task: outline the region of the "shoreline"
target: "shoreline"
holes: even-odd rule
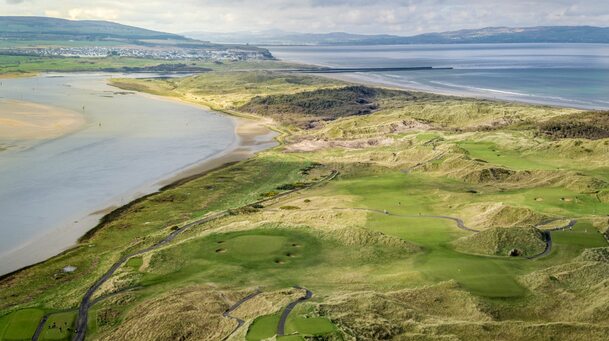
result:
[[[176,170],[126,195],[116,198],[114,202],[87,214],[78,220],[79,225],[85,226],[84,232],[78,233],[77,238],[58,251],[45,252],[45,244],[47,247],[52,236],[61,235],[74,228],[67,224],[37,236],[13,249],[2,253],[1,258],[9,264],[31,263],[27,265],[22,265],[15,269],[0,275],[0,279],[8,277],[23,270],[47,261],[79,247],[82,240],[104,226],[104,218],[119,210],[128,207],[138,201],[172,187],[199,177],[237,162],[248,159],[260,152],[279,145],[278,138],[279,134],[269,126],[270,122],[263,119],[259,119],[240,117],[195,103],[175,98],[154,95],[138,92],[143,95],[150,96],[163,100],[178,100],[180,103],[190,105],[217,113],[228,117],[233,123],[234,127],[233,132],[234,140],[225,150]],[[127,203],[122,203],[125,196]],[[24,259],[29,259],[29,261],[19,262]]]
[[[511,103],[524,105],[541,106],[556,108],[583,110],[602,111],[608,110],[605,108],[572,105],[541,100],[533,100],[527,101],[522,99],[487,95],[482,94],[470,93],[466,91],[434,89],[422,87],[409,86],[387,80],[380,79],[376,80],[360,74],[336,73],[326,73],[314,75],[330,79],[342,81],[354,84],[365,85],[375,87],[382,87],[396,90],[409,91],[469,99]]]

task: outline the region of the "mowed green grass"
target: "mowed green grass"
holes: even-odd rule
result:
[[[4,323],[0,323],[0,332],[4,332],[0,336],[0,340],[27,340],[32,338],[40,321],[44,315],[44,311],[39,309],[24,309],[12,313],[2,319]],[[2,329],[2,324],[4,324],[4,329]]]
[[[457,252],[449,245],[450,241],[471,233],[458,229],[453,221],[418,217],[416,215],[455,215],[448,203],[443,202],[442,197],[448,195],[461,196],[469,186],[449,180],[416,175],[407,175],[396,172],[387,172],[387,174],[347,179],[332,184],[334,191],[355,195],[361,199],[354,205],[379,210],[387,210],[392,213],[414,215],[413,219],[375,213],[369,213],[367,228],[408,240],[424,247],[425,252],[415,256],[411,265],[412,269],[421,273],[432,283],[453,279],[474,294],[489,297],[516,297],[525,295],[526,291],[516,280],[517,276],[574,258],[585,248],[607,245],[604,239],[592,226],[580,222],[572,232],[557,232],[553,252],[549,257],[533,261],[522,259],[470,255]],[[521,199],[518,194],[512,198],[502,192],[502,202],[517,201]],[[561,189],[548,189],[549,193]]]
[[[145,286],[161,285],[165,283],[175,283],[196,281],[213,282],[245,286],[266,284],[279,287],[288,287],[299,284],[300,275],[321,262],[323,258],[323,247],[320,241],[304,231],[283,229],[272,226],[267,228],[222,234],[218,233],[183,244],[160,252],[152,257],[150,265],[151,271],[143,276],[141,284]]]
[[[267,315],[256,318],[250,326],[246,335],[246,340],[251,341],[257,341],[265,339],[270,338],[277,334],[277,329],[280,317],[280,314],[274,314],[270,315]]]
[[[126,263],[126,266],[134,270],[138,270],[142,265],[143,264],[143,260],[141,256],[137,257],[133,257],[129,259]]]
[[[523,148],[511,148],[508,146],[486,141],[466,140],[455,143],[460,147],[467,151],[468,155],[473,159],[484,160],[490,164],[515,170],[570,170],[575,171],[607,181],[609,181],[609,175],[608,168],[600,166],[599,161],[603,160],[599,154],[591,154],[584,151],[577,153],[573,150],[569,151],[577,155],[578,159],[574,161],[571,155],[563,155],[561,151],[543,150],[527,150]],[[546,145],[550,142],[545,141]]]
[[[463,141],[456,144],[460,147],[466,150],[473,159],[480,159],[492,164],[505,167],[516,170],[533,170],[535,169],[546,170],[556,169],[560,167],[545,160],[537,155],[534,157],[524,157],[521,152],[514,150],[502,148],[491,142],[471,141]]]
[[[330,320],[320,317],[312,317],[294,316],[290,315],[290,316],[286,322],[285,334],[298,334],[304,336],[309,336],[324,335],[329,334],[336,331],[336,327],[332,324]]]
[[[337,330],[330,320],[320,317],[312,317],[308,318],[303,316],[297,315],[293,312],[287,319],[285,327],[285,336],[277,338],[280,340],[304,340],[304,336],[320,336],[330,334]],[[276,335],[281,312],[276,314],[266,315],[256,318],[250,326],[246,335],[246,340],[251,341],[257,341],[270,338]]]
[[[76,312],[64,312],[50,315],[48,319],[43,328],[44,328],[40,338],[42,340],[68,340],[71,338],[75,320],[76,316]]]
[[[169,234],[172,227],[211,212],[241,207],[259,200],[263,194],[274,190],[282,184],[308,180],[300,171],[311,163],[289,157],[271,157],[259,156],[253,159],[204,176],[177,187],[169,189],[133,204],[104,225],[95,235],[79,246],[17,275],[12,285],[0,288],[0,300],[8,306],[20,304],[35,304],[54,309],[64,309],[76,306],[91,283],[100,276],[124,253],[140,250]],[[67,275],[59,270],[66,265],[76,266],[78,270]],[[54,278],[54,290],[47,290],[50,278]],[[150,236],[141,243],[131,243],[142,236]],[[129,264],[135,268],[138,261],[132,260]],[[32,299],[31,292],[39,293]]]

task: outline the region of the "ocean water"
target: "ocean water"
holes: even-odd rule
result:
[[[158,189],[158,181],[220,153],[236,143],[233,120],[229,117],[194,106],[137,93],[126,94],[106,85],[107,74],[72,74],[59,77],[48,75],[34,78],[4,79],[0,88],[0,98],[33,102],[82,112],[87,122],[83,128],[66,136],[44,142],[24,151],[0,152],[0,275],[51,256],[70,246],[82,235],[96,224],[101,214],[90,214],[104,208],[128,203],[136,197]]]
[[[450,70],[359,73],[348,75],[352,79],[366,80],[388,85],[412,89],[426,90],[441,93],[490,98],[591,109],[609,109],[609,45],[598,44],[456,44],[452,45],[349,46],[312,46],[268,47],[274,56],[282,60],[333,67],[412,67],[417,66],[454,67]]]

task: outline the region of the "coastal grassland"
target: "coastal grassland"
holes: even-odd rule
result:
[[[319,269],[319,264],[299,265],[300,274],[289,270],[270,279],[268,268],[255,268],[246,274],[267,285],[276,281],[287,286],[297,282],[322,293],[317,302],[320,313],[349,335],[366,335],[371,339],[400,335],[418,337],[431,333],[444,336],[508,335],[522,339],[520,329],[526,328],[531,335],[541,337],[550,333],[598,337],[607,326],[584,325],[592,320],[583,308],[591,289],[570,298],[579,308],[571,314],[550,312],[555,302],[523,277],[564,264],[576,264],[579,254],[587,249],[607,245],[599,229],[598,218],[606,209],[596,193],[606,186],[602,180],[605,140],[567,139],[556,141],[538,135],[536,122],[579,115],[578,110],[474,100],[406,92],[388,91],[373,99],[377,107],[371,114],[331,118],[315,126],[292,129],[283,150],[297,157],[330,165],[341,172],[338,179],[321,188],[309,190],[304,197],[254,213],[234,217],[226,227],[227,231],[249,230],[254,227],[293,229],[288,222],[322,235],[320,246],[326,245],[328,236],[334,236],[334,242],[345,243],[341,224],[354,233],[363,229],[390,238],[397,238],[418,245],[423,252],[404,254],[402,261],[394,259],[371,270],[356,262],[357,258],[336,258],[354,264],[346,269],[330,262],[325,265],[342,278],[340,285],[325,278],[324,271],[316,271],[315,284],[305,273],[311,269]],[[430,215],[457,216],[481,229],[511,226],[533,226],[551,218],[564,217],[580,219],[572,230],[553,232],[553,248],[548,256],[532,261],[517,257],[482,256],[458,252],[451,243],[472,233],[457,229],[453,221],[423,217]],[[299,101],[317,96],[314,89],[287,90],[288,95],[277,94],[274,88],[266,99],[237,88],[225,108],[240,110],[238,105],[252,113],[265,110],[293,113],[295,120],[307,115]],[[198,102],[191,94],[180,95],[170,82],[152,80],[153,88],[139,88]],[[190,257],[175,255],[166,259],[169,270],[186,266]],[[407,288],[407,300],[396,302],[394,294],[385,292]],[[470,309],[471,323],[464,323],[456,307]],[[274,314],[263,317],[266,333],[272,333]],[[246,285],[251,284],[236,270],[222,270]],[[570,163],[560,155],[574,155],[587,162]],[[341,96],[340,86],[324,90],[324,94]],[[362,273],[375,280],[364,284],[357,279]],[[254,74],[241,73],[230,76],[249,80]],[[562,329],[543,323],[564,322]],[[211,91],[204,85],[199,85],[202,95]],[[596,267],[595,274],[602,277],[602,268]],[[318,108],[319,115],[325,115],[325,108]],[[348,253],[335,246],[344,257]],[[577,328],[571,321],[585,324]],[[414,318],[416,322],[403,323]]]
[[[299,339],[303,336],[332,339],[540,339],[559,338],[601,340],[608,331],[609,271],[604,251],[607,225],[606,139],[551,138],[538,133],[541,122],[579,118],[579,110],[477,100],[384,89],[357,88],[345,83],[314,77],[263,71],[221,71],[178,79],[119,79],[112,82],[118,87],[179,98],[241,115],[271,116],[277,127],[288,132],[281,146],[239,163],[177,185],[133,203],[109,215],[96,230],[84,237],[80,247],[0,281],[0,328],[25,309],[40,309],[26,322],[30,326],[45,310],[74,308],[85,289],[121,256],[153,244],[178,226],[209,213],[230,209],[228,216],[187,229],[167,245],[130,259],[101,287],[95,298],[107,296],[90,310],[89,338],[105,340],[156,339],[171,338],[222,339],[231,333],[237,323],[221,315],[230,306],[259,287],[261,294],[232,313],[247,322],[232,339],[258,340],[274,336],[281,310],[303,294],[291,287],[298,285],[312,290],[313,298],[297,306],[288,319],[287,331],[298,333],[283,339]],[[553,243],[549,255],[534,260],[506,256],[505,248],[485,256],[472,251],[491,245],[485,234],[505,236],[501,244],[535,253],[543,247],[535,233],[511,235],[513,230],[534,231],[563,225],[570,219],[578,219],[572,229],[551,232]],[[479,237],[445,217],[460,218],[466,226],[482,231]],[[339,175],[316,186],[306,187],[334,171]],[[66,275],[59,270],[66,265],[77,265],[77,272]],[[454,245],[463,237],[470,242],[466,250]],[[313,117],[320,117],[314,125],[300,125]],[[275,196],[289,190],[298,190],[280,198]],[[578,162],[568,162],[566,155],[573,155]],[[251,205],[264,197],[273,200]]]
[[[305,182],[310,178],[301,171],[311,164],[290,156],[282,157],[266,157],[261,157],[208,174],[177,187],[169,188],[157,194],[148,196],[110,214],[74,248],[45,262],[4,278],[1,283],[0,316],[25,307],[42,307],[49,310],[71,308],[75,307],[87,288],[114,262],[122,255],[151,245],[171,232],[175,226],[213,211],[240,207],[260,199],[272,192],[280,193],[277,187],[286,183]],[[72,273],[64,273],[61,269],[67,265],[75,266],[77,270]]]
[[[341,82],[315,77],[284,74],[261,70],[257,71],[240,71],[232,69],[215,72],[211,72],[191,77],[161,80],[157,79],[112,79],[110,84],[122,89],[140,91],[166,96],[177,97],[188,101],[205,105],[214,109],[226,111],[235,111],[257,96],[267,96],[275,94],[290,94],[307,91],[314,91],[323,88],[332,88],[345,84]]]
[[[229,61],[218,63],[197,60],[177,61],[172,61],[142,58],[114,57],[97,58],[73,57],[49,57],[27,56],[0,55],[0,76],[5,75],[10,77],[33,75],[44,72],[90,72],[97,71],[120,72],[146,72],[163,71],[186,72],[199,72],[213,70],[256,69],[274,67],[291,68],[292,64],[273,61],[245,61],[233,62]]]

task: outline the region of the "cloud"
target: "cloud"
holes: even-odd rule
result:
[[[606,26],[609,21],[609,1],[586,0],[375,0],[151,0],[27,0],[6,0],[0,3],[0,12],[4,15],[39,15],[56,16],[71,19],[97,19],[110,20],[132,25],[171,32],[204,31],[258,31],[276,28],[291,31],[317,32],[340,31],[359,33],[388,33],[405,35],[426,32],[497,26],[576,25],[589,25]]]

